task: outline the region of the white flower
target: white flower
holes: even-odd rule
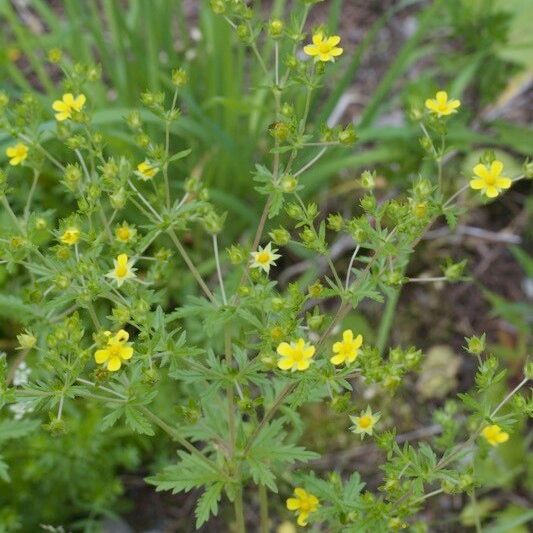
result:
[[[132,268],[134,263],[132,260],[129,260],[127,254],[120,254],[117,258],[113,260],[114,266],[113,270],[106,274],[106,277],[110,278],[117,282],[117,286],[121,287],[123,283],[127,280],[132,279],[136,277],[135,273],[136,269]]]
[[[272,244],[270,241],[264,248],[259,246],[257,252],[251,252],[252,259],[250,265],[251,268],[259,268],[268,274],[271,266],[276,266],[275,262],[281,255],[277,254],[277,249],[271,249]]]

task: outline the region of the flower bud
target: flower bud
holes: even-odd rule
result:
[[[28,350],[32,349],[36,345],[37,339],[29,330],[25,330],[25,332],[16,336],[19,344],[19,349]]]
[[[365,212],[370,213],[374,211],[377,205],[377,202],[375,197],[371,194],[367,194],[361,198],[360,204],[362,208]]]
[[[334,213],[336,214],[330,213],[332,214],[328,215],[327,222],[327,227],[331,230],[337,232],[341,231],[343,229],[344,225],[344,220],[341,214],[339,213]]]
[[[45,218],[41,217],[38,217],[35,221],[35,228],[40,231],[47,229],[48,224]]]
[[[376,175],[375,171],[371,172],[372,171],[365,170],[361,175],[361,179],[360,177],[362,187],[366,189],[373,189],[375,186],[375,181]]]
[[[321,281],[316,281],[316,282],[309,286],[308,291],[309,296],[313,298],[319,298],[322,294],[324,290],[324,286],[319,282]]]
[[[250,32],[249,27],[245,24],[241,24],[237,26],[236,31],[238,38],[243,42],[248,42],[250,39]]]
[[[211,0],[210,2],[211,8],[215,14],[222,14],[224,13],[226,9],[225,2],[222,0]]]
[[[289,217],[295,220],[299,220],[303,218],[303,213],[301,208],[298,204],[292,203],[291,203],[286,207],[286,211]]]
[[[290,175],[286,175],[281,178],[280,184],[281,188],[284,193],[290,193],[296,190],[296,189],[298,185],[298,181],[294,176]]]
[[[188,81],[188,75],[187,73],[184,69],[180,68],[178,69],[174,69],[172,72],[172,81],[173,85],[179,88],[184,86],[187,85]]]
[[[283,32],[284,26],[284,24],[282,20],[278,19],[273,19],[269,22],[268,29],[269,35],[274,38],[277,38],[281,36]]]
[[[274,297],[271,301],[272,308],[276,311],[280,311],[284,309],[285,305],[285,300],[282,298],[278,297]]]
[[[269,130],[270,135],[275,139],[280,142],[286,141],[289,137],[291,132],[290,127],[287,123],[279,121],[270,125]]]
[[[467,341],[467,345],[466,349],[470,354],[475,355],[479,355],[485,351],[486,345],[486,336],[484,332],[481,336],[474,336],[464,339]]]
[[[111,206],[115,209],[120,210],[125,206],[127,197],[126,195],[126,191],[122,188],[119,189],[119,190],[114,193],[110,196],[110,200]]]
[[[467,260],[465,260],[455,263],[449,259],[443,267],[442,267],[444,275],[447,279],[451,281],[455,281],[460,280],[463,276],[463,274],[467,264]]]
[[[246,257],[244,251],[241,246],[236,245],[232,245],[227,251],[230,261],[234,265],[240,264],[244,262]]]
[[[270,232],[269,235],[271,239],[276,245],[281,246],[285,246],[290,240],[290,233],[286,229],[282,228],[278,228]]]
[[[349,146],[353,145],[356,142],[357,138],[354,125],[350,124],[343,130],[338,133],[338,140],[341,144]]]

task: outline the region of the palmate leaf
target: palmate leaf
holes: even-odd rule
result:
[[[303,462],[320,457],[314,452],[308,451],[304,447],[284,442],[287,434],[283,428],[285,422],[282,418],[268,424],[261,432],[250,449],[248,455],[248,464],[250,467],[250,473],[254,481],[267,485],[272,491],[277,492],[277,487],[275,481],[275,475],[268,473],[276,470],[280,471],[288,465],[298,461]]]

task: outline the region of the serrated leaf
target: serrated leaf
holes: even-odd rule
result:
[[[218,502],[220,501],[224,484],[220,482],[208,487],[199,499],[195,510],[196,522],[196,528],[198,529],[208,520],[211,515],[216,516],[218,513]]]
[[[143,413],[136,407],[131,405],[127,405],[124,409],[124,412],[127,426],[137,433],[152,436],[155,434],[149,422]]]
[[[220,474],[203,461],[197,457],[182,451],[178,452],[180,460],[178,463],[166,467],[159,473],[146,479],[147,482],[156,486],[156,491],[170,490],[175,494],[183,491],[188,493],[191,489],[224,481],[220,476]]]

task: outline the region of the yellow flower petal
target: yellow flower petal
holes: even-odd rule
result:
[[[298,517],[297,520],[297,524],[303,527],[307,525],[308,522],[307,521],[309,514],[308,512],[301,512]]]
[[[301,371],[305,370],[309,368],[310,364],[309,360],[303,360],[296,363],[296,366],[299,371]]]
[[[485,188],[485,182],[483,179],[477,178],[476,179],[472,179],[470,182],[470,187],[475,190],[480,190],[484,188]]]
[[[288,343],[286,342],[281,342],[277,348],[277,353],[285,357],[289,357],[292,353],[292,349]]]
[[[314,45],[318,45],[322,43],[323,41],[323,34],[324,33],[320,32],[315,34],[312,36],[312,41]]]
[[[126,347],[123,347],[121,352],[120,355],[123,360],[130,360],[133,355],[133,351],[134,353],[133,347],[129,346],[124,346]]]
[[[301,504],[300,500],[296,498],[288,498],[286,502],[286,505],[287,509],[292,511],[296,510],[300,508]]]
[[[343,341],[345,342],[349,342],[353,341],[353,331],[350,329],[343,331]]]
[[[498,160],[494,160],[491,165],[491,170],[490,168],[491,173],[494,177],[498,177],[501,173],[503,169],[503,164],[502,162]]]
[[[362,346],[363,342],[363,336],[360,334],[358,334],[354,341],[354,348],[358,349],[359,348]]]
[[[64,94],[62,99],[64,103],[70,106],[74,103],[74,97],[72,93],[68,93]]]
[[[108,370],[112,372],[120,369],[122,363],[120,358],[115,356],[115,357],[110,358],[107,367]]]
[[[332,36],[327,39],[326,43],[333,48],[334,47],[340,43],[341,37],[339,36]]]
[[[489,178],[489,172],[487,168],[484,164],[478,163],[480,164],[475,165],[473,169],[473,173],[477,176],[481,177],[481,178],[485,179]]]
[[[448,96],[446,91],[438,91],[436,94],[436,99],[439,104],[446,104],[447,100],[448,100]]]
[[[345,359],[344,355],[339,355],[341,354],[337,355],[336,355],[330,358],[330,362],[335,365],[339,365],[343,363],[344,363]]]
[[[495,181],[495,186],[500,188],[503,189],[507,189],[511,187],[512,181],[510,178],[504,177],[497,177]]]
[[[499,193],[498,192],[497,188],[494,186],[488,186],[485,192],[488,198],[493,198],[497,197]]]
[[[316,46],[314,45],[307,45],[304,47],[304,51],[307,55],[312,56],[314,56],[318,54],[319,52]]]
[[[107,349],[101,349],[96,351],[94,355],[95,361],[96,363],[101,364],[107,361],[109,357],[109,353]]]
[[[277,364],[278,368],[279,368],[283,370],[288,370],[292,368],[293,364],[293,363],[292,359],[284,357],[279,360]]]
[[[303,350],[303,357],[307,359],[312,358],[315,353],[315,348],[314,346],[310,346]]]

